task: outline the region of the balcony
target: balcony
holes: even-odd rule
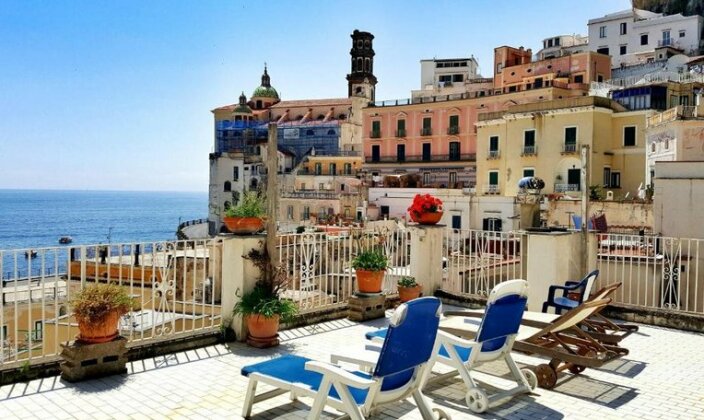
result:
[[[498,159],[500,158],[500,151],[498,150],[490,150],[488,153],[487,159],[489,160]]]
[[[448,126],[447,133],[449,135],[455,135],[459,134],[460,130],[460,127],[458,126],[450,126],[449,128]]]
[[[421,128],[420,133],[421,136],[428,136],[432,135],[432,128],[430,127],[423,127],[425,128]]]
[[[406,136],[406,130],[404,129],[400,129],[396,130],[396,137],[403,138],[407,137]]]
[[[440,155],[407,155],[403,156],[401,161],[398,156],[381,156],[375,159],[374,157],[370,156],[365,157],[365,163],[409,163],[426,162],[430,163],[435,162],[462,161],[476,161],[476,154],[444,154]]]
[[[580,185],[578,184],[555,184],[555,185],[554,189],[556,193],[575,192],[580,191]]]
[[[573,154],[577,153],[579,146],[577,143],[564,143],[562,149],[562,154]]]
[[[495,184],[485,184],[482,189],[483,193],[489,195],[495,195],[500,194],[500,192],[499,185]]]
[[[281,192],[281,197],[284,198],[312,199],[325,199],[329,200],[338,198],[340,194],[334,191],[316,190],[301,190],[297,191],[287,191]]]
[[[523,146],[521,154],[521,156],[533,156],[537,155],[537,146],[533,145],[531,146]]]
[[[380,130],[374,130],[370,131],[370,138],[381,138],[381,134]]]
[[[676,43],[674,39],[672,38],[668,38],[664,39],[658,40],[658,47],[662,47],[669,46],[676,47]]]

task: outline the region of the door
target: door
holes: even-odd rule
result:
[[[460,143],[458,142],[450,142],[449,147],[449,160],[452,161],[456,161],[460,160]]]
[[[567,179],[570,190],[581,191],[581,169],[568,169],[568,175]]]
[[[424,143],[422,149],[422,160],[425,161],[430,161],[431,159],[431,144],[429,143]]]
[[[452,218],[452,228],[455,229],[461,229],[462,224],[461,223],[461,215],[453,215]]]
[[[405,145],[401,144],[397,145],[397,158],[398,162],[404,162],[405,160]]]
[[[379,162],[380,160],[380,146],[378,145],[373,145],[372,148],[372,162]]]

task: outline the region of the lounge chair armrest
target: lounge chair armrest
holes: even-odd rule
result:
[[[365,346],[366,351],[362,353],[366,357],[359,357],[358,355],[340,354],[332,354],[330,360],[333,365],[339,365],[339,362],[349,363],[354,365],[361,369],[365,368],[371,371],[375,367],[382,347],[373,343]]]
[[[345,385],[357,388],[365,389],[370,387],[376,383],[375,381],[355,375],[337,366],[327,363],[316,361],[309,361],[305,363],[306,370],[314,371],[321,374],[330,376],[333,381],[338,381]]]
[[[564,285],[565,286],[575,286],[580,284],[580,282],[578,281],[566,281]]]
[[[563,292],[563,296],[566,296],[567,292],[573,290],[577,289],[581,283],[581,282],[574,285],[553,285],[549,286],[549,293],[547,301],[552,302],[554,301],[555,294],[557,290],[562,290]]]
[[[473,340],[464,339],[449,333],[442,331],[438,331],[437,335],[437,339],[441,344],[445,345],[449,345],[456,346],[464,348],[471,348],[481,344]]]

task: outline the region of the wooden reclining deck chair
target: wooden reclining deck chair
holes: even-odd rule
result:
[[[612,360],[628,354],[628,350],[618,346],[599,342],[581,329],[578,325],[583,321],[602,309],[609,303],[611,299],[603,299],[585,302],[573,310],[560,316],[553,322],[542,328],[521,325],[513,347],[516,351],[550,357],[550,363],[536,366],[535,370],[539,386],[549,389],[555,386],[557,379],[557,375],[560,371],[567,370],[573,373],[580,373],[587,367],[599,367]],[[473,338],[477,333],[481,319],[473,315],[467,316],[449,316],[440,322],[440,330],[466,338]]]
[[[638,326],[630,324],[616,324],[599,313],[601,312],[596,312],[590,317],[579,323],[580,328],[598,341],[608,344],[617,344],[634,332],[638,331]],[[523,316],[522,325],[539,328],[543,328],[549,324],[554,323],[561,315],[540,312],[526,311]],[[594,293],[588,301],[598,300],[608,298],[621,286],[621,282],[608,285]],[[483,316],[484,310],[464,310],[460,311],[449,311],[445,312],[445,316],[462,316],[479,317]]]
[[[438,408],[431,409],[428,399],[421,392],[422,381],[432,355],[437,351],[436,343],[441,307],[439,299],[431,297],[423,297],[399,306],[392,317],[388,334],[384,341],[372,373],[345,370],[333,364],[314,361],[297,355],[287,355],[243,367],[241,373],[250,379],[243,407],[242,417],[249,418],[254,403],[288,393],[294,398],[301,396],[313,397],[314,401],[308,419],[317,420],[322,414],[323,408],[327,405],[346,413],[342,418],[360,420],[371,415],[378,407],[413,396],[423,420],[450,417]],[[258,381],[273,386],[273,390],[256,394]]]

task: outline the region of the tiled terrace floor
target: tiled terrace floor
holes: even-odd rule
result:
[[[64,383],[57,377],[0,387],[0,419],[21,418],[77,418],[81,419],[122,418],[239,418],[247,382],[239,373],[241,367],[282,353],[292,352],[327,361],[331,353],[363,348],[363,333],[384,324],[384,320],[361,324],[340,320],[284,332],[282,345],[277,349],[255,350],[238,343],[222,345],[131,363],[128,374],[74,384]],[[562,374],[556,387],[551,391],[539,389],[532,395],[523,395],[483,416],[487,418],[535,419],[542,418],[580,418],[617,419],[634,418],[703,419],[704,413],[704,335],[642,325],[641,331],[623,341],[631,351],[628,356],[599,370],[589,369],[580,375]],[[475,418],[464,405],[464,384],[457,378],[430,385],[425,391],[435,405],[443,407],[456,419]],[[253,419],[305,419],[310,400],[291,402],[285,395],[254,406]],[[419,414],[411,400],[385,408],[378,418],[420,419]],[[481,371],[503,373],[508,371],[502,363],[482,366]],[[519,364],[538,364],[540,359],[516,354]],[[477,373],[480,382],[498,384],[503,381]]]

